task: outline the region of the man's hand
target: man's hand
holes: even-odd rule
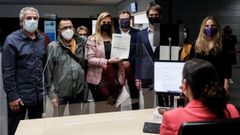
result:
[[[126,69],[130,67],[130,62],[128,61],[124,61],[123,64]]]
[[[54,107],[58,107],[58,98],[56,97],[52,99],[51,98],[51,102],[53,106]]]
[[[24,104],[20,98],[17,99],[11,102],[9,102],[10,109],[14,112],[19,112],[20,110],[20,106],[24,106]]]
[[[135,85],[138,90],[140,90],[142,86],[141,80],[140,79],[136,79],[135,81]]]

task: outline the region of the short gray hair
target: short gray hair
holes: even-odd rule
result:
[[[23,8],[22,8],[19,14],[19,17],[20,21],[24,21],[23,20],[25,16],[26,11],[36,12],[38,16],[39,19],[40,17],[39,13],[37,9],[33,7],[25,7]]]

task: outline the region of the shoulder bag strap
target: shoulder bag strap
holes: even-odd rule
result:
[[[80,59],[73,54],[70,49],[65,48],[59,41],[56,41],[60,46],[63,50],[65,50],[70,57],[71,57],[78,63],[82,66],[80,60]],[[82,67],[82,68],[83,68],[84,67]]]

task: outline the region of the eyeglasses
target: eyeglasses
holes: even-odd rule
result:
[[[60,30],[73,29],[73,26],[65,26],[61,28],[60,29]]]

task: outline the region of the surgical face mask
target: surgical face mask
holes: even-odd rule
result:
[[[23,29],[27,30],[28,32],[32,33],[37,30],[38,26],[38,21],[33,19],[29,20],[24,20]]]
[[[68,41],[69,40],[71,40],[74,34],[73,29],[67,28],[69,29],[66,29],[62,31],[61,35],[64,39]]]
[[[218,31],[217,28],[213,28],[211,27],[209,28],[205,28],[204,31],[207,36],[210,37],[214,36]]]
[[[186,31],[185,33],[184,31],[184,40],[187,39],[187,35],[188,36]]]
[[[87,39],[87,36],[83,35],[80,35],[81,38],[86,39]]]
[[[101,25],[101,31],[109,33],[111,32],[111,24],[105,24]]]
[[[123,28],[129,28],[130,26],[130,21],[127,19],[122,19],[124,20],[120,20],[120,27]]]
[[[160,17],[149,17],[148,19],[151,25],[152,24],[153,25],[155,23],[160,23]]]

